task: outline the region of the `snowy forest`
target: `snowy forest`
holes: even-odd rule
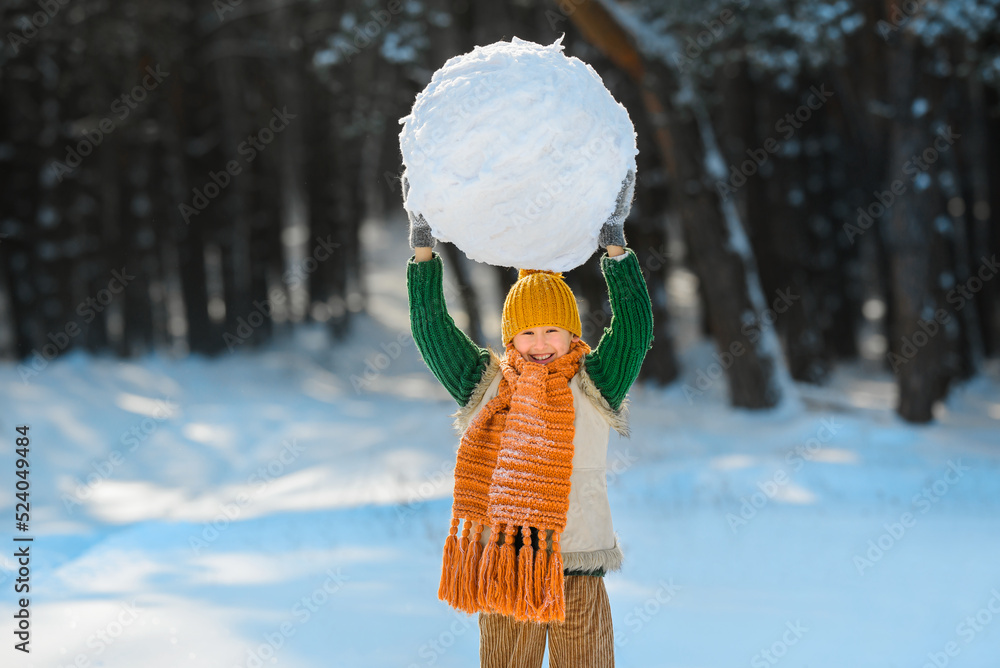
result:
[[[258,346],[304,322],[322,322],[338,339],[349,333],[354,315],[368,308],[359,229],[364,218],[400,216],[398,121],[439,63],[460,52],[513,35],[546,44],[564,34],[568,52],[593,65],[636,124],[640,152],[636,198],[627,226],[655,302],[656,338],[642,377],[666,385],[678,378],[666,289],[669,271],[683,265],[696,276],[704,328],[725,360],[733,344],[746,344],[747,353],[722,361],[734,406],[764,409],[781,401],[782,376],[821,385],[837,361],[876,356],[898,377],[900,416],[924,423],[952,385],[971,377],[1000,344],[996,251],[1000,185],[1000,71],[997,2],[533,2],[284,2],[218,0],[186,3],[5,2],[0,155],[4,209],[0,222],[0,354],[22,362],[28,375],[71,348],[134,357],[154,349],[215,355]],[[596,258],[570,276],[593,324],[606,318]],[[476,292],[454,247],[442,249],[457,271],[471,337],[485,344]],[[753,345],[776,334],[781,344]]]
[[[607,577],[618,666],[887,666],[995,668],[1000,649],[1000,43],[1000,0],[2,0],[0,11],[0,513],[13,540],[31,540],[31,604],[17,590],[25,567],[9,542],[0,557],[0,663],[4,666],[198,668],[454,668],[477,665],[478,623],[436,597],[455,479],[454,400],[435,380],[414,344],[407,304],[408,248],[400,123],[436,72],[453,57],[514,37],[547,46],[561,39],[566,54],[591,66],[634,124],[637,147],[634,199],[623,229],[652,299],[654,337],[629,396],[630,439],[611,433],[605,482],[626,565]],[[473,343],[500,351],[500,307],[518,271],[473,261],[453,243],[439,242],[448,310]],[[597,248],[591,258],[564,275],[578,303],[584,339],[595,346],[613,316]],[[13,521],[28,492],[31,522]]]

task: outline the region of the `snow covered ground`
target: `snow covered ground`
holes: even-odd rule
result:
[[[423,367],[408,336],[403,280],[406,249],[387,242],[385,253],[369,258],[372,317],[362,317],[349,344],[332,347],[319,329],[307,329],[260,352],[171,361],[155,356],[128,362],[70,352],[25,385],[12,364],[0,366],[0,513],[6,519],[0,590],[0,666],[60,667],[465,667],[479,664],[476,620],[436,600],[442,543],[448,527],[451,464],[456,443],[448,416],[456,406]],[[631,440],[612,437],[609,481],[612,509],[626,555],[625,569],[606,578],[613,609],[619,667],[692,668],[748,666],[997,668],[1000,650],[1000,366],[994,361],[986,373],[953,392],[930,427],[907,426],[893,415],[893,378],[862,364],[842,367],[824,389],[800,385],[804,406],[762,414],[727,409],[721,381],[690,403],[679,386],[633,389]],[[31,655],[14,652],[14,428],[31,425]],[[688,381],[712,363],[710,345],[698,341],[681,347]],[[382,243],[386,231],[370,227],[370,245]]]

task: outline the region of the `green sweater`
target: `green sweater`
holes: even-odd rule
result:
[[[584,359],[585,366],[596,386],[614,410],[619,409],[629,389],[637,377],[643,360],[653,340],[652,307],[635,252],[627,250],[628,258],[616,260],[604,255],[601,259],[601,268],[607,283],[612,317],[598,344]],[[432,260],[418,263],[411,258],[407,266],[407,278],[411,326],[414,339],[425,363],[460,406],[466,405],[489,363],[489,351],[476,345],[455,323],[447,311],[443,290],[443,264],[439,255],[434,252]]]

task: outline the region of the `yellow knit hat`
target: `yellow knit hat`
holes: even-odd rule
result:
[[[502,314],[502,335],[504,347],[508,344],[516,334],[524,330],[539,326],[551,325],[562,327],[578,337],[583,333],[578,309],[574,294],[564,280],[562,274],[543,270],[533,270],[521,269],[517,280],[510,289],[505,301]]]

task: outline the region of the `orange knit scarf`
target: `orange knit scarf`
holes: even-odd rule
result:
[[[562,555],[559,540],[566,523],[574,449],[574,405],[569,383],[590,347],[582,341],[573,342],[568,353],[546,365],[527,361],[510,345],[500,364],[501,377],[498,393],[481,410],[463,434],[457,454],[451,528],[445,544],[438,598],[465,612],[494,612],[540,623],[565,620]],[[489,525],[490,539],[484,551],[480,541],[481,531]],[[523,545],[516,554],[514,543],[517,530],[521,530]],[[531,528],[537,529],[538,549],[532,549]],[[461,538],[457,536],[460,519],[465,520]]]

